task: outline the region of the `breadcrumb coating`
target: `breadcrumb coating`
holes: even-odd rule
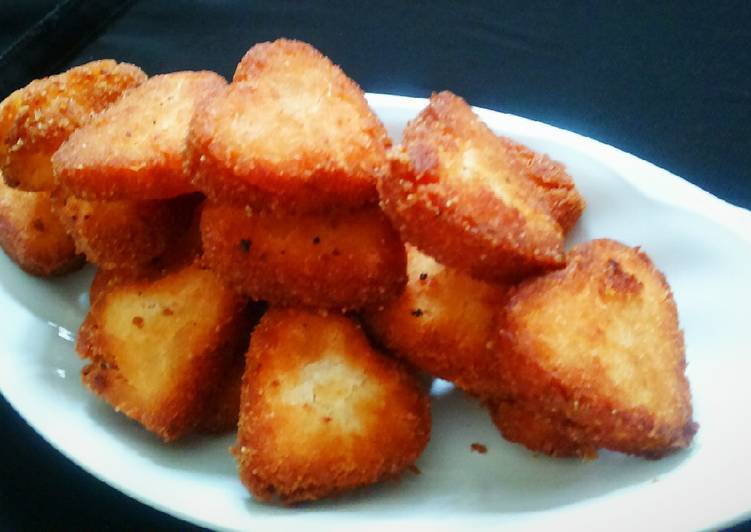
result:
[[[218,408],[221,404],[218,387],[228,385],[227,378],[236,366],[237,352],[247,345],[247,327],[243,299],[223,283],[210,271],[193,264],[162,273],[159,278],[125,279],[104,288],[99,294],[80,329],[77,344],[78,353],[91,362],[82,370],[82,378],[85,385],[120,412],[135,420],[168,443],[200,428],[219,428],[210,418],[207,408]]]
[[[552,159],[545,154],[539,153],[507,137],[499,137],[509,155],[520,161],[523,174],[535,187],[541,195],[542,200],[548,211],[561,226],[565,235],[569,233],[583,213],[586,203],[576,187],[572,177],[567,173],[564,165]]]
[[[379,181],[381,206],[407,241],[442,263],[468,272],[476,278],[502,282],[518,280],[524,276],[559,268],[565,264],[562,227],[552,215],[540,189],[529,178],[529,166],[519,157],[510,154],[506,142],[495,135],[472,111],[465,101],[447,91],[431,96],[429,105],[405,129],[401,145],[391,152],[391,172]]]
[[[406,283],[406,258],[403,244],[385,216],[375,207],[349,212],[297,215],[258,211],[209,203],[204,207],[201,220],[201,231],[205,262],[230,284],[249,297],[275,304],[354,309],[372,303],[385,301],[398,295]]]
[[[362,319],[370,333],[387,348],[416,367],[436,377],[451,381],[464,390],[479,395],[491,393],[498,385],[495,375],[495,359],[492,344],[495,339],[495,316],[499,307],[505,302],[507,287],[476,280],[467,274],[440,264],[408,244],[407,249],[408,281],[405,289],[396,299],[366,308]]]
[[[78,268],[84,264],[83,256],[77,253],[72,239],[68,236],[62,223],[52,208],[52,204],[49,192],[28,192],[12,189],[4,183],[0,171],[0,245],[9,257],[25,271],[30,274],[43,277],[62,275]]]
[[[325,212],[333,208],[355,208],[377,203],[376,179],[388,171],[385,149],[390,145],[385,129],[368,105],[360,88],[327,58],[308,44],[281,39],[272,43],[263,43],[252,47],[239,65],[232,84],[213,98],[207,99],[193,121],[190,142],[195,185],[211,199],[241,206],[299,212]]]
[[[107,60],[99,60],[75,67],[63,73],[33,81],[27,86],[12,93],[0,105],[0,168],[6,181],[10,186],[29,191],[51,191],[56,188],[50,158],[62,143],[77,129],[90,120],[93,114],[101,112],[118,99],[127,90],[145,82],[147,75],[135,65]]]
[[[502,395],[512,399],[536,402],[542,413],[557,412],[587,433],[586,443],[595,448],[602,448],[654,458],[687,446],[698,428],[692,419],[691,395],[685,375],[685,349],[674,300],[667,282],[645,253],[611,240],[602,239],[582,244],[571,249],[565,269],[522,282],[500,315],[497,347]]]
[[[415,377],[396,360],[383,356],[372,348],[360,328],[348,318],[338,314],[304,310],[271,308],[262,319],[252,336],[242,388],[238,441],[233,450],[238,463],[241,480],[256,498],[266,501],[278,496],[285,504],[318,499],[394,477],[413,465],[427,444],[430,433],[430,402]]]
[[[52,158],[55,175],[61,188],[70,194],[83,199],[100,201],[165,199],[195,191],[185,161],[189,125],[198,102],[226,85],[225,79],[212,72],[177,72],[153,77],[138,87],[131,90],[118,101],[75,132],[66,140]]]

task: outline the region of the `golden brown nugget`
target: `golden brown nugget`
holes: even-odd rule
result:
[[[468,274],[443,266],[408,244],[407,249],[407,263],[408,281],[405,289],[399,297],[385,303],[368,307],[362,315],[368,329],[379,342],[418,368],[434,376],[451,381],[461,388],[472,393],[483,395],[495,390],[498,384],[495,378],[495,353],[490,347],[495,338],[495,317],[498,307],[504,303],[507,288],[501,285],[494,285],[473,279]]]
[[[647,457],[657,457],[689,445],[697,426],[692,420],[691,396],[685,374],[685,350],[674,301],[666,280],[643,252],[611,240],[596,240],[572,248],[565,269],[522,282],[499,317],[498,360],[502,392],[505,396],[522,401],[537,400],[546,412],[558,412],[587,432],[588,442],[595,448],[604,448]]]
[[[248,297],[276,304],[291,305],[298,304],[317,307],[353,309],[392,298],[399,294],[406,282],[406,262],[404,246],[386,218],[376,206],[357,211],[301,215],[279,214],[210,203],[204,206],[201,221],[202,244],[206,263],[228,282]]]
[[[165,441],[172,441],[196,429],[207,419],[206,406],[235,363],[236,353],[247,345],[247,329],[243,311],[244,300],[208,270],[192,264],[175,270],[164,272],[159,279],[136,279],[105,288],[98,296],[80,329],[77,344],[78,353],[91,362],[81,371],[84,384],[120,412],[135,420]]]
[[[271,308],[254,331],[247,357],[242,389],[238,440],[233,451],[238,462],[241,480],[257,499],[270,500],[277,495],[285,504],[317,499],[394,477],[413,464],[426,446],[430,435],[429,399],[413,375],[396,360],[381,355],[370,346],[363,332],[354,322],[342,315],[310,310]]]
[[[187,231],[195,204],[195,196],[187,196],[169,200],[121,201],[88,201],[70,196],[63,202],[57,202],[56,208],[68,232],[72,237],[79,252],[83,253],[89,261],[104,269],[136,269],[145,265],[164,252],[170,243]]]
[[[492,401],[487,405],[493,422],[505,439],[523,445],[530,450],[556,457],[574,457],[592,459],[597,458],[597,448],[593,446],[585,432],[581,428],[560,414],[545,411],[544,406],[532,401],[506,400]]]
[[[240,387],[245,364],[245,343],[239,349],[234,351],[231,356],[232,360],[225,370],[223,375],[216,379],[216,386],[205,396],[203,413],[199,416],[196,428],[196,432],[215,434],[236,430],[238,421],[240,397]],[[182,262],[180,267],[176,261],[164,267],[165,262],[158,261],[147,268],[139,270],[104,270],[98,269],[92,282],[89,296],[92,303],[102,294],[110,291],[117,285],[137,282],[143,284],[157,280],[165,275],[165,267],[169,269],[187,267],[188,263]],[[243,328],[249,332],[257,324],[265,309],[264,305],[251,302],[243,312]]]
[[[369,107],[360,88],[329,60],[308,44],[281,39],[272,43],[257,44],[247,53],[238,67],[233,83],[214,98],[206,100],[204,108],[194,116],[190,141],[195,185],[214,201],[299,212],[324,212],[332,208],[359,207],[377,202],[376,179],[388,170],[385,150],[390,143],[384,127]]]
[[[565,263],[562,228],[549,211],[540,191],[526,176],[527,170],[519,157],[509,155],[504,143],[475,115],[465,101],[447,91],[431,96],[429,105],[405,129],[401,146],[391,153],[391,172],[378,182],[382,207],[406,240],[445,265],[466,271],[477,278],[492,281],[516,280],[528,275],[562,267]]]
[[[25,87],[14,92],[0,104],[0,168],[8,185],[29,191],[52,191],[55,187],[50,159],[52,155],[71,133],[89,120],[92,114],[100,112],[118,99],[128,89],[136,86],[146,80],[146,76],[142,70],[134,65],[107,60],[100,60],[75,67],[63,73],[34,81]]]
[[[521,163],[524,176],[535,185],[536,189],[540,192],[543,202],[553,217],[562,227],[564,234],[569,233],[583,213],[586,204],[582,196],[576,188],[573,180],[562,164],[545,155],[532,150],[506,137],[499,137],[510,156],[517,158]]]
[[[61,275],[76,269],[84,264],[83,256],[77,253],[74,244],[57,215],[53,211],[49,192],[27,192],[13,189],[4,183],[0,172],[0,245],[9,257],[25,271],[30,274],[43,277]]]
[[[155,76],[133,90],[70,136],[54,155],[52,159],[55,174],[63,190],[82,199],[95,200],[140,200],[169,198],[194,191],[190,176],[184,166],[185,152],[189,126],[197,102],[226,85],[225,79],[212,72],[179,72]]]

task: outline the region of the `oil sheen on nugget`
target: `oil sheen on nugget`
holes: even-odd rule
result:
[[[233,369],[237,370],[237,352],[247,346],[248,328],[243,299],[221,282],[211,271],[191,264],[160,273],[157,277],[122,279],[102,287],[79,332],[77,351],[90,362],[81,372],[84,384],[120,412],[135,420],[164,441],[172,441],[196,430],[217,428],[227,416],[207,411],[231,401],[231,397],[224,399],[218,389],[231,383]]]
[[[658,457],[689,445],[697,427],[692,420],[691,396],[685,373],[685,351],[682,333],[679,328],[676,306],[666,280],[643,251],[610,240],[596,240],[572,248],[565,269],[522,282],[499,317],[498,358],[503,395],[513,399],[530,402],[543,412],[557,413],[584,431],[590,446],[650,457]]]
[[[494,352],[490,347],[495,338],[495,315],[499,306],[504,303],[507,287],[475,280],[467,274],[442,265],[408,244],[408,282],[404,291],[394,300],[368,307],[363,314],[363,319],[372,335],[387,348],[420,369],[434,376],[451,381],[470,393],[485,394],[496,388]]]
[[[406,281],[406,264],[405,251],[397,233],[376,206],[352,212],[336,212],[328,214],[281,215],[271,212],[258,212],[232,206],[207,204],[202,211],[201,230],[205,262],[224,279],[244,294],[254,299],[287,305],[297,304],[330,308],[357,308],[394,297],[402,290]]]
[[[430,434],[429,399],[414,376],[398,361],[380,354],[369,345],[366,336],[355,323],[343,315],[321,311],[271,308],[254,331],[247,359],[242,391],[238,439],[234,449],[242,482],[256,498],[267,501],[277,497],[286,503],[317,499],[395,477],[413,464],[427,444]]]

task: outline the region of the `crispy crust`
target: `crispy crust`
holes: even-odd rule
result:
[[[125,279],[104,289],[94,303],[79,332],[76,351],[91,362],[82,370],[82,379],[85,385],[119,411],[137,421],[165,441],[172,441],[194,430],[209,419],[206,410],[208,401],[217,398],[217,392],[236,363],[236,353],[247,345],[247,325],[243,299],[228,288],[211,272],[194,265],[189,265],[165,273],[158,279]]]
[[[226,205],[206,204],[202,213],[201,230],[205,262],[242,293],[254,299],[285,305],[299,304],[327,308],[359,308],[367,304],[386,300],[399,294],[406,282],[406,262],[404,246],[384,215],[375,207],[353,212],[335,212],[330,214],[280,215],[270,212],[256,212]]]
[[[509,155],[520,161],[524,176],[533,183],[541,195],[543,202],[551,214],[562,227],[564,234],[568,234],[581,216],[585,208],[586,204],[583,198],[576,188],[572,177],[567,173],[564,165],[543,154],[534,151],[506,137],[499,137]]]
[[[92,114],[103,110],[119,98],[125,90],[137,86],[147,79],[141,68],[125,63],[118,63],[112,60],[100,60],[75,67],[61,74],[33,81],[25,87],[14,92],[0,104],[0,167],[8,185],[30,191],[50,191],[55,188],[50,161],[51,156],[73,131],[89,120]]]
[[[498,356],[502,394],[509,398],[525,401],[536,400],[542,412],[558,412],[587,432],[587,442],[593,446],[655,458],[689,445],[697,426],[692,420],[691,396],[686,378],[683,336],[678,325],[677,311],[668,283],[644,253],[611,240],[597,240],[574,247],[566,269],[522,282],[499,317]]]
[[[58,217],[53,211],[49,192],[26,192],[12,189],[4,183],[0,171],[0,245],[9,257],[25,271],[30,274],[43,277],[62,275],[79,268],[84,264],[83,256],[76,253],[75,246]]]
[[[65,192],[86,200],[140,200],[169,198],[194,191],[184,160],[189,127],[197,102],[226,85],[225,79],[212,72],[177,72],[153,77],[138,87],[131,90],[121,99],[71,135],[62,145],[52,158],[55,175]]]
[[[97,268],[89,290],[89,300],[93,304],[101,293],[123,282],[136,280],[151,281],[157,280],[168,272],[176,270],[189,265],[198,260],[202,254],[198,221],[200,217],[201,206],[199,204],[193,213],[193,220],[185,233],[169,243],[163,253],[149,261],[125,268],[119,267],[112,269]],[[200,202],[200,197],[194,196],[193,201]],[[182,201],[190,201],[186,196]]]
[[[451,381],[466,391],[484,396],[496,389],[494,353],[490,346],[495,337],[495,313],[505,300],[507,288],[476,280],[464,273],[441,265],[408,244],[407,249],[407,270],[409,278],[405,289],[398,298],[385,303],[368,307],[363,313],[363,320],[370,333],[387,348],[420,369],[434,376]]]
[[[139,269],[164,252],[169,244],[186,232],[189,226],[197,196],[190,195],[168,200],[124,201],[87,201],[70,196],[64,201],[55,201],[55,208],[68,232],[72,237],[79,252],[83,253],[89,261],[104,269]]]
[[[196,428],[198,432],[213,434],[226,432],[237,429],[240,395],[240,385],[245,364],[245,355],[246,345],[242,343],[241,348],[232,353],[232,362],[227,367],[224,375],[218,378],[216,388],[204,398],[204,411]],[[103,294],[109,292],[120,284],[137,282],[142,284],[156,281],[168,272],[190,265],[198,255],[191,259],[184,253],[175,260],[175,256],[161,257],[146,267],[136,270],[97,270],[91,284],[89,298],[92,304]],[[244,313],[244,329],[251,330],[258,322],[265,309],[264,305],[257,303],[250,303]]]
[[[277,495],[285,504],[318,499],[394,477],[412,465],[426,446],[430,435],[429,399],[413,375],[396,360],[382,356],[369,345],[365,336],[356,324],[344,316],[316,311],[271,308],[253,333],[243,378],[238,441],[233,450],[238,462],[241,480],[257,499],[270,500]]]
[[[504,142],[493,134],[462,99],[447,91],[431,96],[430,104],[405,129],[401,146],[390,153],[391,173],[379,181],[380,204],[406,240],[446,265],[467,271],[477,278],[493,281],[517,280],[527,275],[562,267],[564,263],[562,228],[550,213],[539,189],[527,177],[529,170],[519,157],[509,155]]]
[[[545,411],[543,406],[537,404],[533,401],[524,401],[508,399],[492,401],[487,405],[493,422],[505,439],[522,445],[535,452],[539,452],[556,457],[571,457],[593,459],[597,457],[597,448],[589,441],[585,431],[562,415]]]
[[[196,114],[191,127],[190,150],[195,185],[212,199],[220,202],[299,212],[324,212],[332,208],[359,207],[377,202],[376,179],[388,170],[385,150],[390,144],[384,127],[369,107],[360,88],[327,58],[305,43],[281,39],[272,43],[257,44],[247,53],[238,67],[233,83],[213,98],[205,100],[201,111]]]

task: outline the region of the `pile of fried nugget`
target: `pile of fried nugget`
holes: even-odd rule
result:
[[[685,372],[685,349],[669,284],[643,251],[611,240],[595,240],[564,250],[565,239],[586,206],[563,165],[514,141],[494,134],[460,97],[441,91],[407,126],[395,147],[356,83],[309,44],[283,39],[253,46],[241,60],[230,84],[213,72],[179,72],[149,77],[136,66],[109,60],[95,61],[31,83],[0,103],[0,241],[7,254],[26,271],[37,276],[58,276],[90,262],[98,268],[90,290],[91,306],[77,337],[77,351],[88,363],[81,372],[84,386],[167,443],[192,434],[238,430],[233,452],[242,482],[257,499],[293,503],[337,494],[413,470],[431,435],[428,375],[448,380],[483,404],[504,438],[551,456],[595,458],[601,448],[655,459],[689,445],[696,430]]]

